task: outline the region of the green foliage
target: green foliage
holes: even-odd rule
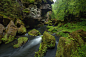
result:
[[[48,31],[53,32],[57,32],[57,28],[58,27],[48,26],[47,25]]]
[[[86,57],[86,44],[84,45],[82,45],[80,49],[80,47],[78,47],[78,52],[80,56],[81,57]]]
[[[86,44],[84,45],[80,46],[82,47],[77,47],[77,50],[76,51],[72,50],[72,52],[71,56],[74,57],[86,57]]]
[[[21,18],[21,12],[20,8],[21,8],[19,4],[20,3],[18,3],[14,0],[0,0],[0,7],[1,5],[0,9],[0,13],[3,17],[4,18],[9,18],[7,17],[14,18]]]
[[[52,12],[53,10],[51,17],[55,19],[64,21],[65,16],[66,17],[69,18],[73,18],[71,17],[67,17],[71,15],[70,14],[75,16],[76,17],[80,17],[80,14],[83,15],[81,14],[85,15],[86,17],[85,13],[86,15],[85,11],[86,13],[86,5],[85,7],[86,3],[86,0],[80,0],[82,1],[78,0],[57,0],[57,2],[53,5],[52,6]],[[82,14],[81,13],[82,11]]]
[[[58,32],[57,31],[57,35],[64,37],[68,37],[69,34],[67,33],[65,33],[62,31]]]
[[[24,0],[21,2],[26,2],[33,3],[36,1],[34,0]]]
[[[60,36],[67,37],[71,31],[72,32],[73,32],[77,30],[81,30],[79,29],[86,31],[86,21],[80,21],[82,22],[71,23],[67,23],[63,25],[60,26],[61,23],[57,24],[59,25],[54,27],[52,26],[47,26],[48,31],[52,33],[54,32],[55,33]],[[85,20],[85,19],[84,18],[84,20]]]

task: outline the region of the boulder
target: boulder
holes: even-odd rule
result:
[[[21,25],[19,29],[18,27],[18,32],[19,34],[23,34],[26,33],[26,29],[24,25]]]
[[[76,54],[77,53],[73,54],[75,51],[78,51],[77,47],[80,47],[85,44],[86,40],[85,41],[86,37],[86,32],[82,30],[78,30],[76,31],[75,31],[71,33],[70,33],[68,37],[60,37],[59,42],[57,46],[57,48],[56,57],[79,57],[79,54],[78,53]]]
[[[56,43],[55,37],[50,34],[49,33],[45,31],[43,34],[42,41],[47,44],[48,49],[49,48],[51,48],[55,47],[55,43]]]
[[[55,46],[56,41],[54,36],[53,36],[47,32],[46,31],[43,33],[42,42],[41,44],[40,42],[40,46],[38,51],[36,52],[35,53],[35,57],[43,57],[45,53],[46,53],[48,48],[54,48]]]
[[[19,37],[18,39],[18,43],[12,46],[15,48],[16,48],[20,47],[23,43],[24,45],[28,40],[28,38],[26,37]]]
[[[17,32],[17,27],[15,26],[13,21],[11,20],[9,24],[8,24],[6,28],[6,32],[2,39],[0,40],[4,40],[2,41],[6,43],[4,44],[6,44],[14,40]]]
[[[35,36],[41,35],[41,33],[37,30],[36,29],[33,29],[27,33],[30,35]]]
[[[9,35],[16,36],[17,30],[17,28],[12,20],[11,20],[9,24],[7,25],[6,29],[6,33]]]
[[[3,30],[5,30],[4,26],[1,24],[0,25],[0,42],[1,44],[1,40],[3,36]]]

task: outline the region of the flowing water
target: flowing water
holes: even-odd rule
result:
[[[29,33],[27,33],[21,37],[25,36],[23,37],[28,37],[29,41],[28,39],[28,42],[23,45],[19,48],[15,48],[17,49],[13,48],[12,44],[13,46],[13,42],[14,44],[16,40],[8,44],[1,44],[0,47],[0,57],[34,57],[36,50],[37,52],[42,39],[41,36],[43,35],[37,36],[31,36],[27,34]],[[45,56],[43,57],[55,57],[56,52],[57,48],[58,40],[59,42],[59,37],[56,36],[55,35],[55,34],[52,35],[56,37],[54,38],[56,38],[56,45],[54,49],[48,49],[48,50]],[[38,29],[41,33],[42,35],[43,33],[46,29],[46,25],[45,25],[42,27],[38,28]]]

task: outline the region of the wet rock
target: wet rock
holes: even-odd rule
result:
[[[12,20],[11,20],[9,24],[7,25],[6,29],[6,33],[9,35],[16,36],[17,30],[17,28]]]
[[[27,33],[30,35],[35,36],[41,35],[41,33],[37,30],[36,29],[33,29]]]
[[[5,29],[3,25],[1,23],[0,26],[0,42],[1,44],[1,40],[3,36],[3,32]]]
[[[18,27],[18,32],[19,34],[23,34],[26,33],[26,29],[24,25],[21,25],[19,29]]]
[[[28,38],[26,37],[19,37],[18,39],[18,43],[12,46],[15,48],[16,48],[20,47],[23,43],[24,45],[28,40]]]

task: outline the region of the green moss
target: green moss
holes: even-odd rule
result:
[[[45,31],[43,34],[42,41],[41,45],[40,43],[39,51],[35,52],[35,57],[43,57],[46,52],[48,48],[52,48],[55,47],[55,41],[56,43],[55,38],[55,37],[51,35],[47,32]]]
[[[24,25],[21,25],[19,29],[18,28],[18,33],[21,34],[26,33],[26,27],[25,29]]]
[[[14,36],[9,35],[9,37],[6,33],[2,39],[1,39],[4,43],[5,41],[5,45],[6,44],[13,41],[15,39]]]
[[[47,44],[48,48],[51,47],[49,48],[55,47],[55,41],[56,43],[55,38],[55,37],[51,35],[47,32],[45,31],[43,34],[43,39],[42,37],[43,42]]]
[[[18,43],[12,46],[15,48],[17,48],[21,46],[22,44],[27,42],[28,38],[26,37],[19,37],[18,39]]]
[[[27,33],[30,35],[35,36],[41,35],[41,33],[37,30],[36,29],[33,29]]]
[[[47,50],[47,45],[43,43],[40,43],[39,51],[37,52],[35,52],[35,57],[43,57]]]
[[[1,8],[0,13],[1,14],[3,18],[5,18],[13,20],[16,18],[22,18],[22,15],[20,13],[22,12],[18,9],[20,8],[21,8],[21,7],[18,2],[17,2],[14,0],[4,0],[0,1],[0,7],[1,5],[0,10]]]

